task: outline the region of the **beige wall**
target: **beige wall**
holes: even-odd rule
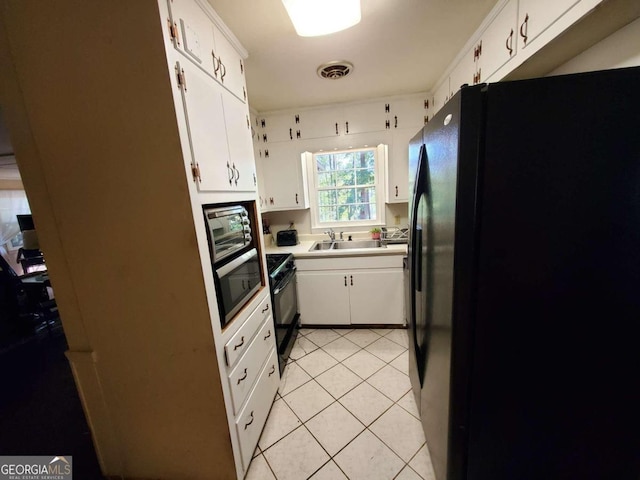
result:
[[[236,478],[202,271],[162,35],[163,24],[156,2],[115,0],[110,2],[1,0],[0,5],[0,98],[50,273],[70,351],[69,356],[103,470],[106,474],[128,478]]]

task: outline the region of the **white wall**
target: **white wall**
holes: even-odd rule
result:
[[[637,19],[577,56],[567,62],[550,73],[550,75],[556,75],[585,72],[606,69],[621,68],[635,66],[640,66],[640,19]]]

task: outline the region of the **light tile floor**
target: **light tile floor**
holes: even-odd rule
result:
[[[334,480],[347,479],[386,480],[435,479],[430,459],[408,375],[407,330],[395,329],[301,329],[292,352],[246,479],[251,480]]]

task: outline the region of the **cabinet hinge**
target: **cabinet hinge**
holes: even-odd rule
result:
[[[300,123],[300,119],[299,115],[295,115],[295,123],[298,124]]]
[[[268,138],[266,133],[264,134],[263,135],[263,142],[267,143],[265,142],[267,142],[267,138]]]
[[[243,97],[245,101],[247,100],[247,96],[246,89],[247,88],[243,87]]]
[[[267,120],[263,119],[262,118],[261,123],[262,128],[265,128],[266,126],[266,121]]]
[[[246,116],[247,128],[249,129],[251,128],[249,116],[247,114]]]
[[[185,93],[187,90],[186,78],[185,74],[184,69],[181,69],[180,66],[179,62],[177,62],[175,68],[177,80],[178,87],[182,89]]]
[[[296,134],[297,139],[300,139],[301,137],[301,132],[302,131],[298,130],[297,129]]]
[[[171,40],[175,42],[180,47],[179,31],[176,23],[172,23],[170,19],[167,19],[169,30]]]
[[[258,185],[257,184],[257,180],[256,175],[257,174],[253,173],[253,178],[254,186]]]
[[[201,176],[198,162],[194,164],[192,162],[191,166],[191,170],[193,178],[193,180],[199,182],[197,183],[201,183]]]
[[[390,104],[386,103],[388,104],[385,104],[385,113],[389,113],[390,109]]]
[[[429,100],[427,99],[428,100],[424,100],[424,109],[428,109],[429,107]]]
[[[265,158],[269,158],[269,150],[267,149],[265,149]]]
[[[240,68],[241,74],[244,74],[244,68],[242,59],[240,59]]]
[[[429,116],[424,116],[424,124],[427,124],[429,121]]]
[[[385,127],[386,129],[390,129],[390,124],[389,120],[386,120],[385,123]]]

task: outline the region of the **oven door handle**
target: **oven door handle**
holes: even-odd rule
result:
[[[277,295],[289,285],[292,280],[295,276],[296,267],[295,266],[290,269],[291,273],[286,279],[284,285],[282,285],[277,288],[273,291],[274,296]]]
[[[253,249],[236,258],[227,264],[221,267],[216,269],[217,274],[222,277],[228,274],[252,258],[257,256],[257,249]]]

